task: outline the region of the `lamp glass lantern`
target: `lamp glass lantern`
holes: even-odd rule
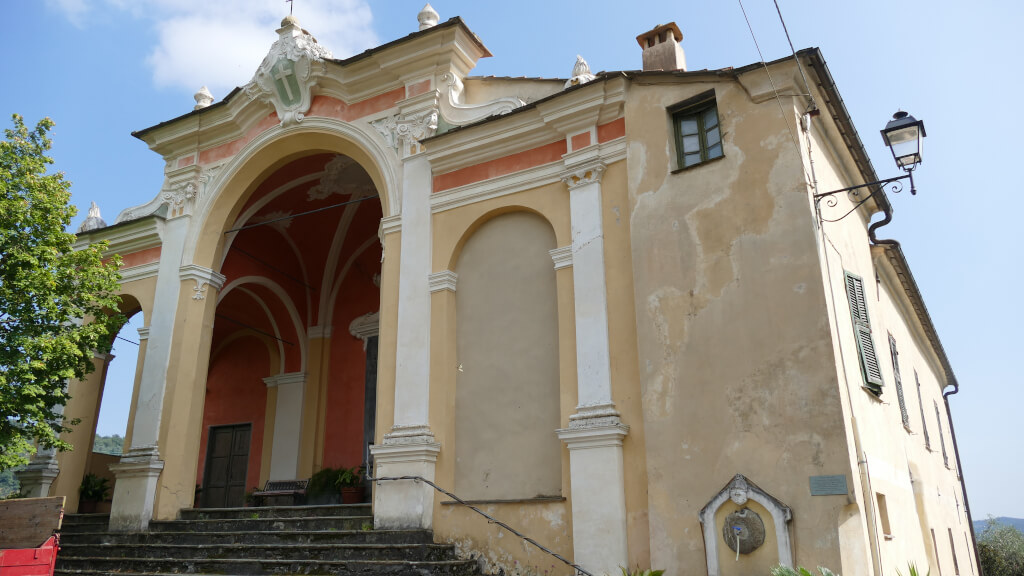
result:
[[[898,111],[881,132],[884,142],[891,150],[895,161],[899,168],[909,172],[915,169],[922,161],[922,138],[926,136],[925,128],[923,122],[903,111]]]

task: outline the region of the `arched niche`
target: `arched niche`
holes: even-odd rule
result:
[[[455,268],[458,280],[456,293],[456,339],[457,363],[455,403],[455,492],[471,500],[502,500],[557,496],[561,493],[561,446],[555,434],[560,422],[560,406],[556,277],[549,251],[556,247],[555,233],[548,221],[534,213],[522,211],[499,214],[475,227],[461,249]]]
[[[773,541],[776,546],[778,564],[793,567],[792,545],[789,530],[789,523],[792,519],[792,512],[790,508],[763,490],[741,474],[737,474],[723,489],[704,506],[699,515],[703,530],[708,571],[708,576],[720,576],[725,572],[720,561],[720,547],[727,545],[724,538],[723,531],[725,517],[717,513],[729,502],[736,506],[745,506],[750,500],[758,504],[747,508],[755,512],[759,508],[767,512],[768,518],[762,518],[765,534],[764,542],[769,546]]]

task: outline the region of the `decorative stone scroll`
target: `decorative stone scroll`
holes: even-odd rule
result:
[[[778,560],[781,565],[793,567],[793,556],[788,524],[792,519],[792,512],[790,508],[760,488],[741,474],[737,474],[698,514],[703,527],[708,576],[719,576],[721,572],[718,557],[719,536],[733,552],[738,545],[740,554],[748,554],[764,544],[766,528],[759,515],[747,508],[731,513],[722,526],[715,526],[715,514],[729,499],[738,506],[742,506],[750,500],[758,503],[770,513],[778,547]]]
[[[581,55],[577,55],[577,59],[573,69],[571,78],[567,80],[564,86],[566,88],[586,83],[595,80],[596,76],[591,73],[589,65]]]
[[[594,163],[570,170],[562,174],[561,180],[566,183],[570,190],[589,184],[600,182],[606,167],[603,163]]]
[[[447,98],[441,97],[441,113],[446,121],[455,125],[464,125],[490,117],[507,113],[526,104],[524,101],[515,97],[505,97],[475,105],[468,105],[461,103],[463,88],[463,84],[459,78],[450,73],[445,73],[441,79],[447,85]]]

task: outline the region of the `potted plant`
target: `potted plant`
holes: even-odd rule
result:
[[[107,478],[101,477],[89,472],[83,478],[80,487],[79,513],[95,513],[98,503],[104,501],[108,496],[110,491]]]
[[[348,468],[342,468],[338,470],[338,474],[335,481],[335,485],[340,489],[342,502],[344,504],[351,504],[363,502],[363,466]]]

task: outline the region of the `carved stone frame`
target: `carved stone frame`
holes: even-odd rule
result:
[[[788,523],[792,520],[792,512],[790,508],[760,488],[741,474],[737,474],[700,512],[699,516],[703,531],[708,572],[708,576],[720,576],[718,556],[718,540],[722,530],[714,524],[716,512],[730,499],[740,506],[749,499],[756,502],[765,508],[771,515],[778,545],[778,554],[779,564],[793,568],[793,555]]]

